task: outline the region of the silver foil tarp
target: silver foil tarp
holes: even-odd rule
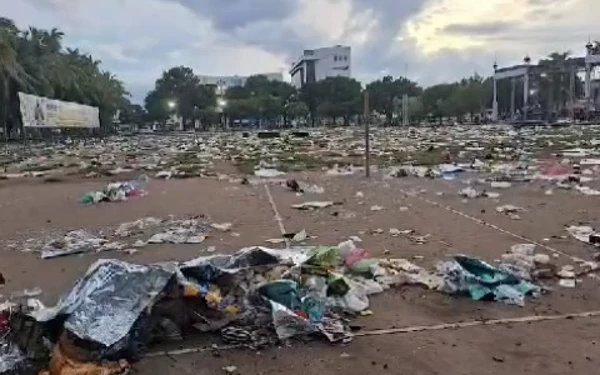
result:
[[[3,339],[0,339],[0,374],[11,373],[14,371],[19,371],[26,361],[26,357],[24,355],[19,349],[16,344],[9,343]]]
[[[34,318],[43,322],[50,321],[60,316],[66,316],[64,327],[83,340],[87,340],[110,347],[127,337],[133,326],[144,310],[154,304],[169,282],[177,272],[176,266],[171,264],[145,266],[132,264],[117,260],[99,260],[93,264],[67,295],[63,297],[55,307],[41,310],[34,314]]]
[[[155,304],[171,279],[175,277],[180,281],[184,281],[183,275],[203,281],[210,281],[224,274],[233,274],[249,267],[269,265],[274,265],[284,262],[299,264],[307,259],[307,251],[300,249],[275,250],[262,247],[249,247],[241,250],[233,255],[218,255],[202,257],[179,264],[169,263],[145,266],[132,264],[118,260],[100,260],[93,264],[67,295],[60,300],[57,306],[40,310],[32,315],[37,321],[48,322],[58,317],[66,317],[64,327],[80,338],[104,345],[105,347],[120,346],[144,311]]]

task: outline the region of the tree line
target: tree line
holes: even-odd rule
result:
[[[205,128],[214,125],[232,126],[243,124],[287,126],[295,123],[312,125],[325,124],[347,125],[361,121],[365,88],[369,93],[370,109],[377,114],[383,123],[393,125],[400,122],[403,107],[402,98],[407,95],[409,120],[413,123],[425,120],[442,122],[443,118],[452,118],[458,121],[474,121],[492,107],[493,79],[475,75],[455,82],[423,87],[408,78],[387,76],[363,86],[358,80],[344,77],[331,77],[315,83],[311,83],[298,90],[285,82],[272,81],[261,75],[250,76],[242,86],[229,88],[222,96],[218,96],[214,86],[204,85],[191,68],[181,66],[168,69],[156,80],[154,89],[146,96],[143,106],[132,103],[123,83],[112,74],[100,68],[101,62],[88,54],[63,46],[63,33],[56,29],[44,30],[31,27],[25,30],[19,29],[10,19],[0,18],[0,129],[5,136],[19,133],[20,123],[18,91],[31,94],[99,107],[102,130],[110,131],[115,113],[120,113],[120,122],[142,124],[150,122],[165,124],[171,115],[178,115],[187,127],[199,125]],[[582,96],[583,84],[579,78],[571,85],[568,68],[569,53],[554,53],[538,62],[545,72],[536,82],[534,88],[537,92],[531,101],[542,111],[549,113],[564,112],[573,92],[575,97]],[[511,81],[503,80],[498,83],[499,113],[508,113],[515,102],[514,108],[520,108],[523,102],[523,91],[519,86],[511,96]],[[595,42],[593,48],[600,52],[600,43]]]
[[[181,66],[167,70],[156,82],[155,87],[145,98],[146,120],[164,123],[172,115],[177,114],[188,127],[198,124],[204,127],[218,123],[224,126],[234,126],[238,124],[248,124],[258,126],[286,126],[296,123],[311,125],[324,124],[349,125],[361,120],[364,102],[363,97],[365,89],[370,93],[370,109],[379,114],[385,123],[393,125],[400,121],[402,108],[401,100],[406,94],[409,98],[408,106],[411,122],[420,121],[427,117],[439,118],[453,116],[461,120],[466,114],[474,117],[491,104],[491,82],[477,75],[451,84],[437,85],[423,89],[415,82],[403,77],[396,78],[388,76],[370,83],[364,89],[360,82],[352,78],[342,77],[331,77],[309,84],[298,90],[286,82],[273,81],[262,75],[250,76],[242,86],[229,88],[220,99],[215,93],[215,87],[200,84],[200,80],[190,68]]]
[[[103,71],[100,67],[101,62],[77,49],[63,48],[63,33],[56,29],[44,30],[31,27],[25,30],[19,29],[12,20],[0,17],[0,131],[6,136],[15,136],[20,130],[20,114],[17,92],[21,92],[61,100],[75,102],[100,108],[101,127],[105,130],[110,130],[112,119],[117,110],[129,107],[130,103],[128,94],[123,83],[108,71]]]
[[[200,80],[189,67],[174,67],[164,73],[146,99],[145,104],[149,121],[165,121],[171,113],[180,115],[185,123],[198,123],[204,126],[218,124],[225,126],[248,123],[258,126],[285,126],[297,123],[310,125],[325,124],[347,125],[361,121],[364,105],[363,95],[366,89],[369,93],[369,109],[377,114],[383,124],[396,125],[402,121],[402,111],[407,109],[408,119],[412,124],[426,121],[442,123],[446,119],[461,122],[484,122],[493,104],[493,77],[485,78],[477,74],[451,83],[443,83],[424,88],[408,78],[387,76],[363,86],[356,79],[344,77],[331,77],[309,84],[298,90],[286,82],[271,81],[264,76],[258,75],[249,77],[243,86],[229,88],[221,99],[221,106],[214,87],[199,84]],[[542,117],[568,115],[570,100],[583,95],[583,82],[577,75],[572,85],[569,63],[569,53],[553,53],[538,63],[544,73],[532,83],[528,111]],[[523,108],[523,80],[515,82],[514,90],[510,80],[501,80],[497,83],[498,109],[500,116],[507,117]],[[178,104],[175,108],[168,108],[170,100]],[[409,97],[405,109],[402,101],[404,96]],[[595,46],[600,49],[600,43],[596,42]]]

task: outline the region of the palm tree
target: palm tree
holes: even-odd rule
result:
[[[14,48],[15,42],[12,34],[4,30],[0,30],[0,119],[3,130],[6,137],[9,131],[9,121],[11,118],[10,112],[12,99],[17,87],[30,88],[31,78],[22,67],[18,61],[16,52]]]
[[[542,60],[538,64],[544,68],[544,72],[541,78],[541,95],[546,97],[541,99],[547,103],[547,113],[550,115],[555,112],[559,112],[565,108],[566,100],[569,96],[569,79],[568,58],[572,52],[566,52],[562,53],[554,52],[548,56],[548,59]]]

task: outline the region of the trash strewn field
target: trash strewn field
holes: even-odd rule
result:
[[[50,374],[122,374],[132,370],[142,374],[287,373],[464,373],[512,374],[525,368],[532,373],[592,373],[598,360],[596,327],[600,322],[599,264],[600,126],[513,130],[508,127],[458,127],[374,130],[372,142],[373,178],[365,179],[362,161],[364,140],[359,129],[316,129],[309,134],[284,132],[266,137],[253,133],[153,135],[67,142],[57,145],[7,145],[0,156],[0,241],[3,250],[0,372],[46,371]]]

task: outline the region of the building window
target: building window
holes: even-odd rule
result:
[[[338,61],[338,56],[336,55],[334,55],[334,61]]]

